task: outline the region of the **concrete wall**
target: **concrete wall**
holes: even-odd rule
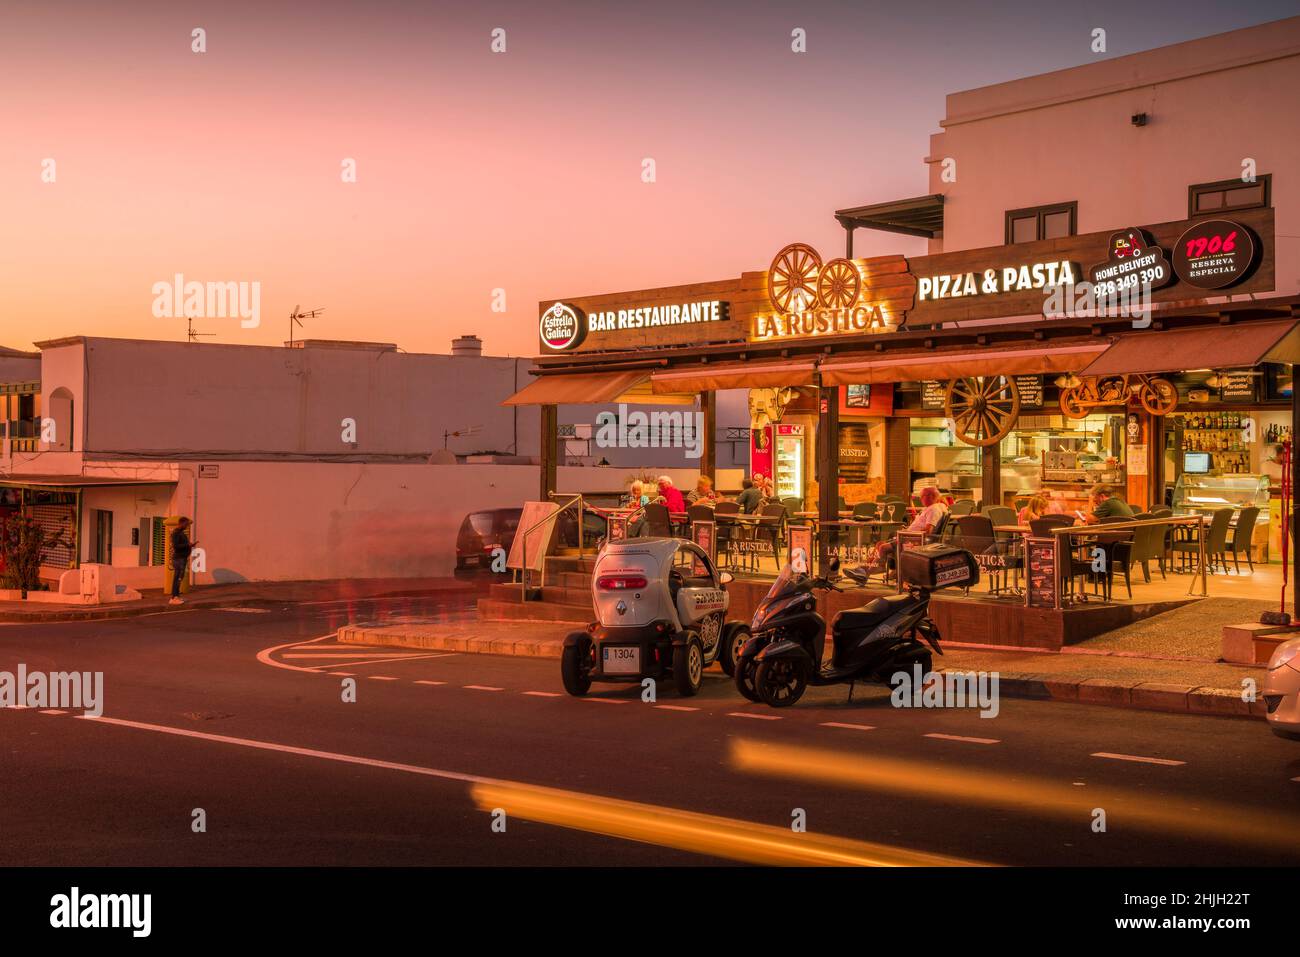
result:
[[[6,354],[0,351],[0,383],[7,383],[39,381],[41,361],[39,355],[14,355]]]
[[[403,454],[426,455],[444,446],[443,432],[480,425],[478,434],[446,441],[452,452],[498,451],[537,455],[538,416],[498,404],[527,381],[528,359],[423,355],[355,348],[286,348],[85,338],[90,400],[83,401],[79,366],[69,359],[82,351],[80,345],[47,349],[42,377],[44,391],[67,385],[89,416],[87,449],[98,452],[152,454],[162,457],[243,454]],[[342,421],[356,420],[356,447],[345,444]]]
[[[465,515],[477,509],[516,506],[536,496],[538,468],[530,466],[472,465],[406,465],[339,463],[222,462],[218,478],[200,478],[197,483],[197,503],[193,502],[195,485],[183,479],[176,487],[177,511],[195,518],[195,538],[206,550],[208,574],[197,576],[200,584],[218,581],[441,576],[453,571],[455,536]]]
[[[1300,17],[1079,67],[949,95],[943,132],[932,137],[929,157],[931,192],[945,194],[944,236],[930,251],[952,251],[1004,244],[1004,213],[1011,209],[1078,200],[1078,233],[1187,218],[1187,186],[1241,177],[1243,159],[1254,158],[1258,174],[1273,174],[1273,204],[1276,208],[1278,295],[1300,292],[1300,140],[1295,119],[1300,112]],[[942,161],[956,159],[956,182],[942,182]],[[1145,111],[1148,125],[1134,128],[1129,117]]]

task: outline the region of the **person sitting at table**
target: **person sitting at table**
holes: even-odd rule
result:
[[[735,500],[740,507],[743,514],[755,514],[763,502],[763,494],[752,479],[743,479],[742,484],[742,490]]]
[[[635,508],[645,503],[647,497],[643,495],[643,484],[638,480],[634,480],[630,485],[627,503],[629,507]]]
[[[686,509],[686,504],[681,492],[674,486],[672,478],[667,475],[663,475],[658,478],[658,488],[659,496],[668,508],[670,514],[684,513]]]
[[[931,534],[942,518],[949,510],[947,504],[943,501],[937,488],[933,486],[924,486],[920,493],[922,506],[906,529],[910,532],[920,532],[927,535]],[[887,565],[893,558],[894,545],[893,541],[885,541],[878,546],[877,553],[880,563]]]
[[[1095,485],[1091,491],[1090,496],[1092,511],[1081,519],[1083,523],[1090,525],[1099,523],[1103,519],[1117,517],[1124,519],[1132,519],[1134,514],[1132,508],[1117,495],[1113,489],[1105,485]]]
[[[1040,518],[1047,514],[1048,504],[1046,496],[1039,494],[1031,497],[1018,513],[1018,524],[1027,525],[1032,521]]]
[[[711,478],[705,475],[700,475],[695,488],[687,495],[686,500],[689,504],[702,504],[711,505],[716,503],[721,498],[713,488]]]

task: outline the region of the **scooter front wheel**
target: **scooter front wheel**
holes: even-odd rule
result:
[[[794,704],[800,699],[807,686],[807,675],[802,662],[793,658],[774,658],[760,663],[755,674],[754,682],[758,695],[763,702],[771,707],[786,707]]]
[[[758,702],[760,699],[755,686],[755,675],[757,667],[752,657],[743,657],[738,659],[735,666],[734,681],[738,691],[743,697],[752,702]]]

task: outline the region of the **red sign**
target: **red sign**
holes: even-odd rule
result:
[[[1174,267],[1179,277],[1191,285],[1205,289],[1217,289],[1232,285],[1243,279],[1250,270],[1254,260],[1255,244],[1250,232],[1239,224],[1224,220],[1207,220],[1196,224],[1184,232],[1177,242],[1173,256]]]

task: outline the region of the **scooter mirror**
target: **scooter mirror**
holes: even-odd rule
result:
[[[729,572],[724,571],[720,573],[719,580],[721,584],[725,585],[734,581],[734,576]]]

